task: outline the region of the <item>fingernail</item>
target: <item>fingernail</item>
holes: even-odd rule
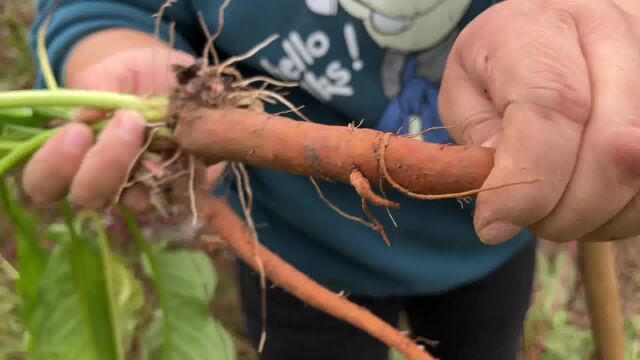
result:
[[[140,114],[134,111],[124,111],[119,114],[118,124],[117,125],[118,134],[123,138],[130,141],[139,141],[141,135],[144,130],[144,120]]]
[[[481,145],[481,147],[494,148],[496,147],[498,142],[499,138],[498,134],[495,134],[488,139],[484,141]]]
[[[508,222],[500,221],[495,221],[497,222],[492,222],[478,229],[477,233],[481,241],[486,244],[497,244],[502,243],[509,240],[522,231],[522,227],[512,224]]]
[[[92,138],[90,134],[88,129],[81,125],[71,124],[65,131],[63,141],[63,149],[69,154],[78,154],[84,152],[90,145]]]

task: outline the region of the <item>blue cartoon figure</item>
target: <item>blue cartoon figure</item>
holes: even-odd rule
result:
[[[472,5],[472,0],[339,0],[341,7],[352,16],[361,19],[370,37],[380,46],[386,50],[381,71],[381,76],[384,92],[390,101],[378,122],[377,129],[402,134],[419,134],[425,129],[442,126],[438,110],[438,90],[448,55],[458,33],[460,24]],[[446,130],[432,130],[424,133],[418,137],[428,142],[449,143],[453,141]]]

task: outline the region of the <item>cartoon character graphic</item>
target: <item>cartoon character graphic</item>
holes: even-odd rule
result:
[[[390,101],[378,122],[377,129],[404,134],[417,134],[426,128],[442,126],[437,107],[438,88],[450,50],[458,33],[461,21],[472,5],[472,0],[306,0],[307,7],[314,13],[325,16],[335,16],[338,12],[338,4],[348,14],[361,20],[370,38],[385,51],[380,77],[385,95]],[[446,131],[438,130],[424,133],[419,138],[430,142],[447,143],[453,141]]]
[[[434,47],[450,34],[465,13],[472,0],[339,0],[340,4],[345,11],[351,15],[362,20],[371,38],[381,47],[401,51],[410,52],[426,50]]]
[[[458,32],[458,25],[471,4],[471,0],[339,0],[340,5],[349,14],[362,20],[369,35],[379,46],[386,49],[386,53],[381,71],[381,77],[384,93],[391,100],[379,121],[377,128],[383,131],[397,132],[401,134],[416,134],[427,128],[443,126],[438,111],[438,89],[447,58]],[[446,131],[436,130],[422,134],[419,138],[430,142],[447,143],[453,141]]]

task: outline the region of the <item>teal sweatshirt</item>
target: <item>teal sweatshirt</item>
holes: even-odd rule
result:
[[[303,112],[315,122],[346,125],[354,121],[364,127],[403,133],[415,133],[425,128],[441,125],[437,107],[438,89],[447,55],[459,31],[470,21],[494,2],[487,0],[268,0],[232,0],[226,11],[224,29],[215,46],[224,58],[243,53],[272,34],[279,34],[279,39],[239,66],[246,76],[261,74],[300,82],[300,88],[289,91],[288,99],[297,106],[304,105]],[[510,241],[495,246],[483,245],[475,234],[472,222],[474,203],[461,203],[456,200],[425,201],[412,199],[392,191],[386,192],[389,198],[400,203],[401,207],[392,211],[397,228],[384,209],[376,208],[373,212],[387,230],[392,246],[386,246],[378,233],[356,222],[345,219],[327,206],[318,195],[308,178],[252,167],[249,175],[255,199],[254,217],[261,242],[308,275],[333,290],[372,296],[426,294],[446,291],[473,281],[487,274],[507,260],[527,242],[536,240],[529,232],[523,232]],[[54,16],[48,28],[48,54],[59,80],[70,49],[85,36],[103,29],[119,27],[154,33],[155,14],[163,0],[39,0],[39,17],[33,28],[33,47],[36,31],[53,8]],[[164,13],[161,35],[169,39],[169,23],[176,22],[175,48],[197,55],[202,53],[205,39],[196,15],[202,13],[211,32],[218,26],[218,10],[223,0],[179,0]],[[363,216],[359,197],[349,185],[318,181],[325,197],[349,214]],[[425,133],[422,141],[442,143],[453,142],[445,130]],[[229,199],[238,210],[237,194],[231,192]],[[270,106],[268,111],[282,111],[284,107]]]

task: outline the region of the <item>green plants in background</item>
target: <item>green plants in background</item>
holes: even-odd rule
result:
[[[112,249],[103,220],[95,212],[73,212],[66,204],[61,211],[62,219],[41,232],[36,230],[38,219],[19,204],[14,183],[5,179],[0,192],[3,210],[16,226],[18,261],[16,269],[5,264],[2,278],[13,277],[16,283],[17,295],[6,285],[0,288],[7,296],[1,308],[9,323],[0,329],[0,341],[7,344],[1,350],[17,359],[103,359],[235,359],[235,346],[229,334],[211,315],[210,304],[214,299],[217,280],[215,270],[208,256],[196,250],[170,250],[165,246],[145,239],[141,230],[129,215],[124,214],[138,248],[119,253]],[[43,237],[53,242],[49,249],[44,247]]]
[[[107,232],[109,216],[92,211],[74,211],[66,201],[56,213],[57,220],[48,225],[23,205],[18,186],[10,175],[57,131],[57,127],[48,126],[52,120],[69,121],[72,108],[83,106],[111,109],[130,108],[138,110],[150,121],[163,117],[166,105],[163,99],[144,99],[127,95],[58,89],[49,76],[49,90],[23,90],[0,92],[0,201],[4,215],[9,219],[14,230],[17,253],[15,267],[5,260],[2,264],[3,281],[0,290],[8,294],[6,303],[0,302],[10,324],[0,328],[0,341],[10,344],[2,349],[15,359],[82,359],[93,360],[155,359],[234,360],[236,351],[231,336],[215,319],[210,310],[217,283],[216,273],[210,258],[199,250],[174,250],[162,239],[149,240],[135,219],[124,209],[109,215],[125,221],[125,231]],[[93,128],[99,133],[104,122],[98,122]],[[49,68],[46,59],[41,59],[44,70]],[[118,239],[117,235],[130,238],[134,241]],[[125,243],[120,249],[111,244]],[[14,292],[7,282],[15,286]]]

